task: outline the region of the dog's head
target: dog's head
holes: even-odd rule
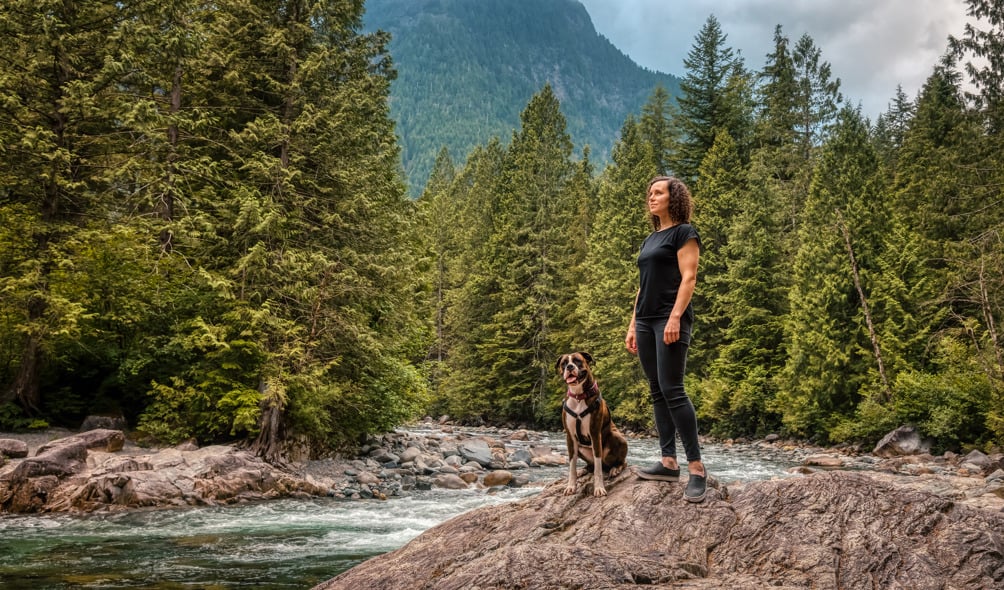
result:
[[[591,366],[593,359],[589,353],[585,352],[573,352],[575,353],[565,354],[560,356],[556,363],[556,368],[564,381],[571,386],[577,385],[592,379]]]

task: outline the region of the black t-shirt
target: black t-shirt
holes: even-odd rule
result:
[[[675,304],[682,277],[679,267],[678,252],[689,240],[696,239],[699,249],[701,245],[700,238],[695,228],[689,224],[680,224],[664,230],[651,233],[643,242],[637,261],[640,277],[640,287],[636,309],[636,317],[640,319],[668,318]],[[693,323],[693,308],[689,304],[682,319],[689,324]]]

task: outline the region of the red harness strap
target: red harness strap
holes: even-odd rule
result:
[[[588,393],[585,389],[581,394],[574,394],[569,390],[566,396],[581,401],[586,399],[591,395],[596,394],[596,399],[590,404],[580,413],[575,412],[568,407],[567,401],[563,402],[563,407],[566,412],[574,417],[576,421],[576,426],[575,433],[580,445],[586,446],[591,445],[591,438],[582,432],[581,423],[581,419],[597,409],[599,407],[602,400],[597,384],[594,382]]]

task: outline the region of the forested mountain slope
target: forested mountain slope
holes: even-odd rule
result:
[[[519,114],[534,93],[550,82],[568,122],[568,130],[577,148],[588,145],[594,159],[605,160],[628,113],[637,113],[655,88],[661,84],[673,97],[679,93],[679,78],[640,67],[596,31],[584,7],[575,0],[367,0],[364,21],[367,30],[385,30],[393,35],[389,47],[398,75],[391,88],[390,108],[401,142],[403,163],[414,195],[424,186],[438,149],[447,145],[454,160],[462,162],[472,148],[496,136],[506,143],[519,124]]]

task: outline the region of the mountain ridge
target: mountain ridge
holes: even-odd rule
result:
[[[367,0],[364,31],[384,30],[391,34],[389,49],[399,76],[391,86],[390,108],[402,149],[402,162],[413,195],[421,191],[438,151],[445,145],[455,162],[463,162],[470,150],[498,136],[505,144],[519,125],[519,116],[533,94],[549,83],[560,103],[577,151],[588,145],[593,161],[605,161],[628,114],[638,113],[657,86],[663,86],[673,98],[679,93],[679,78],[639,66],[596,31],[584,6],[576,0]]]

